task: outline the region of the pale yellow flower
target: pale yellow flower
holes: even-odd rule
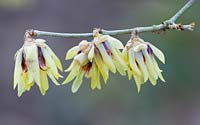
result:
[[[15,59],[14,80],[14,90],[18,85],[18,96],[21,96],[23,92],[28,91],[29,91],[32,86],[33,86],[35,82],[39,88],[42,95],[46,95],[45,94],[49,87],[47,75],[56,85],[60,85],[57,81],[58,77],[63,77],[59,74],[58,70],[59,68],[62,72],[62,65],[59,59],[47,44],[45,44],[45,40],[41,39],[25,38],[25,40],[24,44],[21,49],[20,49],[16,52]]]
[[[165,59],[164,54],[160,50],[150,43],[148,42],[146,42],[137,36],[129,40],[124,50],[123,49],[123,54],[125,58],[127,64],[129,68],[128,69],[128,75],[129,81],[133,75],[134,78],[139,92],[142,84],[146,83],[148,79],[152,84],[152,85],[156,85],[157,83],[157,79],[160,78],[164,83],[165,81],[162,75],[162,70],[160,70],[160,69],[155,58],[154,59],[155,55],[162,63],[165,63]]]
[[[91,88],[94,89],[96,88],[101,89],[100,78],[100,74],[106,84],[109,76],[109,70],[115,74],[117,70],[121,75],[126,75],[126,71],[128,68],[125,62],[122,54],[119,49],[123,49],[124,47],[122,43],[118,40],[108,35],[102,35],[97,32],[94,32],[94,38],[92,42],[89,42],[85,40],[81,41],[78,46],[76,46],[72,48],[67,52],[66,56],[66,60],[68,60],[74,58],[70,67],[66,70],[71,72],[63,83],[64,84],[68,83],[76,77],[76,78],[73,83],[72,88],[72,92],[76,92],[80,86],[82,82],[83,76],[84,76],[91,79]]]

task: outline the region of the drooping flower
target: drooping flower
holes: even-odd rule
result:
[[[162,75],[162,70],[160,70],[160,69],[157,62],[155,58],[155,56],[163,63],[165,63],[165,59],[164,55],[161,50],[160,50],[149,42],[146,42],[137,36],[135,36],[128,41],[123,51],[123,54],[127,63],[128,67],[128,75],[129,81],[132,77],[133,76],[134,78],[136,83],[137,89],[138,87],[138,92],[140,92],[141,85],[147,82],[148,78],[152,85],[156,85],[157,83],[157,79],[160,78],[164,83],[165,81]]]
[[[26,37],[24,43],[24,45],[16,52],[15,57],[14,81],[14,90],[17,86],[18,90],[18,96],[21,96],[25,91],[29,91],[32,86],[36,83],[39,88],[42,95],[46,95],[45,94],[49,87],[47,75],[56,85],[60,85],[57,81],[58,77],[63,77],[59,74],[58,70],[59,68],[62,72],[62,65],[59,59],[47,44],[45,44],[46,41],[42,39],[34,39],[30,37]]]
[[[73,60],[70,66],[66,71],[70,72],[63,84],[69,83],[71,81],[76,77],[76,78],[73,83],[72,88],[72,92],[76,92],[80,86],[82,82],[83,76],[84,76],[91,79],[91,88],[94,89],[96,88],[101,89],[100,78],[100,74],[106,84],[109,76],[109,71],[116,73],[117,70],[121,75],[126,75],[126,71],[128,68],[123,58],[123,56],[119,49],[123,49],[124,47],[122,43],[118,40],[108,35],[104,35],[100,34],[95,29],[94,34],[94,39],[90,42],[84,40],[79,43],[79,45],[72,48],[67,52],[66,56],[66,60],[72,59],[73,57]]]

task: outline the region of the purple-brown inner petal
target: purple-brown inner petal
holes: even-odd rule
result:
[[[84,73],[89,73],[89,72],[92,67],[92,62],[88,62],[87,64],[82,67],[82,70],[86,72]]]
[[[22,63],[21,64],[22,70],[25,74],[28,70],[26,63],[25,56],[23,52],[22,53]]]
[[[47,70],[45,59],[42,53],[42,51],[41,47],[38,47],[38,57],[40,69],[44,71]]]
[[[147,50],[150,55],[153,55],[153,51],[149,45],[146,46],[148,46]]]
[[[106,50],[107,54],[111,57],[113,56],[112,52],[111,52],[106,43],[107,42],[104,42],[102,43],[104,47]]]

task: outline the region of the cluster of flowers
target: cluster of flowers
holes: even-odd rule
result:
[[[124,48],[123,44],[119,40],[108,35],[103,35],[98,32],[98,30],[94,30],[94,39],[90,42],[84,40],[79,43],[79,45],[72,48],[67,52],[66,56],[66,60],[74,59],[71,64],[65,71],[69,73],[67,77],[62,84],[66,84],[74,80],[71,89],[73,93],[77,92],[82,83],[83,77],[91,79],[91,89],[101,89],[101,76],[106,84],[109,76],[109,70],[113,73],[119,72],[124,77],[127,73],[129,81],[133,77],[139,92],[142,84],[146,83],[148,79],[152,84],[152,85],[156,85],[158,78],[165,82],[160,69],[155,58],[155,56],[163,63],[165,63],[165,58],[163,53],[157,48],[150,43],[143,40],[136,35],[130,39]],[[32,86],[36,83],[40,90],[44,96],[49,87],[48,80],[48,76],[56,85],[60,85],[57,80],[62,77],[59,73],[58,69],[63,72],[61,61],[59,59],[47,44],[45,44],[45,40],[41,39],[34,39],[28,36],[29,37],[25,37],[24,45],[16,53],[15,58],[14,81],[14,90],[17,86],[18,90],[18,96],[21,96],[24,91],[29,91]]]

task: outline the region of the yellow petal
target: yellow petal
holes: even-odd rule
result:
[[[154,71],[154,66],[151,58],[148,52],[147,53],[147,49],[143,50],[142,51],[145,59],[145,63],[147,67],[148,72],[150,79],[150,81],[156,81],[158,78],[158,76],[155,70]],[[154,85],[155,85],[155,82],[151,83]]]
[[[15,89],[20,80],[20,76],[22,72],[21,64],[22,62],[22,51],[21,48],[18,52],[17,50],[15,63],[14,76],[14,82],[13,89]]]
[[[29,80],[28,83],[30,83],[34,82],[34,79],[32,74],[30,70],[27,71],[29,76],[28,75]]]
[[[138,52],[142,50],[147,49],[147,45],[145,44],[140,44],[136,46],[132,49],[136,52]]]
[[[84,53],[82,52],[80,53],[74,57],[74,61],[75,61],[81,66],[82,66],[86,65],[89,61],[87,55]]]
[[[117,49],[116,49],[111,45],[108,43],[105,44],[110,48],[110,49],[113,55],[114,61],[113,59],[113,63],[114,63],[116,68],[120,74],[124,76],[125,74],[126,76],[126,71],[128,68],[125,62],[124,63],[124,58],[122,56],[121,52]]]
[[[69,67],[64,71],[67,72],[71,71],[75,64],[78,64],[73,60]]]
[[[99,80],[98,74],[99,76],[98,71],[96,64],[93,62],[91,72],[91,89],[94,90],[97,86],[97,84]]]
[[[143,58],[142,52],[139,52],[135,54],[136,61],[138,62],[139,66],[143,76],[144,80],[145,83],[148,79],[148,72],[145,64]]]
[[[141,72],[136,63],[135,54],[133,49],[130,49],[128,54],[129,54],[128,58],[129,56],[129,63],[131,68],[134,73],[135,74],[139,76],[141,75]]]
[[[133,75],[134,78],[136,83],[138,94],[140,92],[141,86],[143,83],[144,85],[143,77],[135,75]]]
[[[43,45],[46,41],[47,40],[41,39],[35,39],[35,43],[39,45]]]
[[[71,81],[79,74],[80,70],[81,70],[79,65],[74,63],[73,67],[71,68],[71,72],[70,72],[65,80],[62,84],[65,84],[70,82]]]
[[[47,44],[45,44],[46,41],[42,39],[36,39],[35,41],[37,45],[39,45],[41,48],[46,49],[51,56],[55,63],[59,70],[60,69],[62,71],[63,71],[61,61],[60,60],[53,51]]]
[[[162,75],[162,69],[161,71],[157,63],[157,62],[153,56],[152,55],[153,65],[154,63],[154,68],[158,75],[160,79],[164,82],[166,82]]]
[[[21,74],[20,79],[18,85],[18,97],[19,97],[26,91],[25,84],[24,82],[23,84],[23,79]]]
[[[43,48],[41,48],[42,50],[43,55],[45,59],[47,66],[49,69],[50,71],[51,69],[56,79],[59,79],[57,78],[62,77],[59,73],[56,65],[54,61],[51,57],[47,50]]]
[[[128,71],[128,79],[131,80],[133,73],[130,68],[130,66],[127,71]]]
[[[32,83],[30,83],[25,86],[26,90],[26,91],[30,91],[31,87],[35,84],[34,83],[33,81]]]
[[[75,55],[76,56],[79,50],[79,47],[78,46],[74,46],[76,47],[71,47],[73,48],[69,49],[66,55],[66,59],[65,57],[66,60],[72,59]]]
[[[101,89],[100,76],[100,74],[99,69],[97,72],[97,81],[96,79],[97,83],[97,87],[100,91]]]
[[[127,75],[126,74],[126,71],[127,69],[123,67],[122,66],[119,62],[118,60],[113,60],[114,63],[118,72],[123,76]]]
[[[88,54],[88,58],[90,61],[91,63],[94,57],[94,45],[92,45],[91,49]]]
[[[46,45],[47,47],[48,52],[49,52],[53,59],[56,65],[60,71],[63,71],[62,64],[60,60],[52,50],[51,48]]]
[[[101,74],[103,78],[105,83],[107,83],[107,80],[109,76],[108,72],[108,68],[107,67],[104,63],[99,53],[97,52],[95,52],[94,57],[94,59]]]
[[[165,64],[165,57],[161,50],[160,50],[156,47],[150,43],[148,43],[150,47],[153,51],[153,52],[162,63]]]
[[[112,61],[111,57],[107,54],[106,50],[103,45],[104,44],[98,44],[97,47],[100,52],[104,62],[108,68],[109,68],[111,72],[116,73],[116,69],[115,66]]]
[[[83,79],[84,73],[82,70],[81,73],[80,71],[76,78],[73,82],[72,87],[71,89],[73,93],[76,93],[78,90],[81,84]]]
[[[117,39],[108,35],[106,35],[107,37],[107,41],[111,44],[113,44],[111,45],[118,49],[123,49],[124,47],[120,40]]]
[[[41,80],[40,78],[41,85],[40,90],[42,95],[45,95],[47,90],[48,90],[49,87],[47,75],[47,72],[45,71],[40,70],[40,74],[41,78],[40,76]]]
[[[30,74],[34,79],[38,86],[40,87],[40,74],[39,70],[40,70],[39,66],[38,57],[38,49],[36,45],[34,43],[33,45],[24,47],[25,58],[28,69],[28,70]]]
[[[53,82],[55,85],[60,85],[56,79],[55,78],[51,70],[47,70],[47,73],[49,77]]]
[[[126,49],[123,49],[122,53],[123,59],[124,57],[125,62],[128,62],[128,54]]]
[[[22,74],[21,79],[24,85],[26,90],[29,91],[32,86],[34,85],[34,81],[30,82],[29,81],[29,75],[27,71],[26,73],[22,73],[21,76]]]
[[[154,77],[149,76],[149,80],[154,87],[157,83],[157,79],[153,78]]]

